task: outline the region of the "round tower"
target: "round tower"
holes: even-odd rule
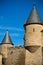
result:
[[[24,45],[26,49],[30,49],[28,50],[34,52],[41,44],[41,36],[42,24],[41,20],[39,16],[35,5],[34,5],[29,17],[24,25],[25,32],[24,37]],[[33,51],[33,49],[34,49],[34,50]]]
[[[2,50],[3,58],[7,58],[8,54],[7,56],[8,52],[8,48],[13,47],[13,43],[12,42],[9,34],[8,31],[7,31],[3,39],[1,44],[2,48]]]

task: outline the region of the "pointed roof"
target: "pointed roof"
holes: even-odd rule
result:
[[[2,41],[2,44],[12,44],[13,45],[12,41],[9,35],[8,30],[7,30],[5,35]]]
[[[29,17],[26,22],[25,25],[27,24],[36,23],[40,23],[38,24],[42,23],[42,22],[38,13],[35,5],[34,5]]]

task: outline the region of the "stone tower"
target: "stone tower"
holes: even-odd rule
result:
[[[29,17],[24,25],[25,32],[24,39],[24,45],[26,49],[25,63],[25,65],[41,65],[42,63],[42,48],[41,35],[41,30],[43,29],[42,22],[40,18],[35,5],[34,5]]]
[[[7,58],[8,56],[8,48],[13,47],[13,44],[9,35],[8,31],[6,31],[6,33],[3,39],[1,44],[2,48],[2,52],[1,53],[3,54],[3,58]]]

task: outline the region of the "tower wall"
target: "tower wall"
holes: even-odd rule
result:
[[[36,24],[33,24],[25,26],[25,34],[24,43],[25,47],[28,46],[32,46],[30,45],[35,46],[35,45],[38,46],[36,45],[40,46],[41,44],[41,30],[43,29],[42,25]]]
[[[0,65],[2,65],[2,55],[0,53]]]
[[[13,45],[9,44],[2,44],[2,52],[1,53],[3,54],[3,58],[7,58],[8,56],[8,48],[13,47]]]
[[[25,65],[42,65],[42,48],[40,47],[33,53],[29,52],[31,51],[26,50],[25,61]]]
[[[43,46],[43,32],[41,32],[41,38],[42,48]]]
[[[42,65],[42,41],[41,30],[43,30],[43,26],[38,24],[29,24],[31,25],[26,25],[25,28],[25,32],[24,41],[24,45],[26,49],[25,61],[25,65]]]

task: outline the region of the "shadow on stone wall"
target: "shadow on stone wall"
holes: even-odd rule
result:
[[[29,52],[33,53],[37,51],[40,46],[29,46],[25,47]]]

